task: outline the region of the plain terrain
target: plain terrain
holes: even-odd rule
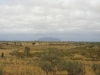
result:
[[[1,54],[0,61],[0,68],[2,69],[3,73],[3,75],[45,75],[47,74],[46,72],[47,68],[48,69],[48,75],[72,75],[67,73],[69,73],[68,70],[62,69],[64,70],[53,69],[54,70],[50,69],[50,70],[46,67],[46,70],[45,69],[44,71],[45,65],[44,68],[41,62],[45,62],[48,60],[40,60],[44,57],[43,56],[47,57],[45,55],[48,50],[57,50],[61,53],[55,56],[55,61],[58,56],[62,59],[58,61],[59,63],[63,58],[65,62],[66,61],[70,61],[74,63],[75,62],[79,62],[83,64],[86,72],[85,71],[84,75],[97,75],[92,67],[93,64],[100,64],[100,42],[31,42],[15,42],[17,41],[11,42],[1,41],[0,44],[0,56]],[[49,54],[48,52],[48,56],[49,58]],[[58,67],[57,65],[58,63],[56,65],[56,67]],[[84,74],[80,74],[78,75],[82,75]],[[62,54],[61,55],[61,56],[58,55]],[[42,67],[40,66],[41,64],[42,66]],[[52,73],[55,72],[55,74]],[[59,64],[60,67],[60,62]],[[62,68],[62,63],[61,66]],[[100,69],[100,66],[99,67]]]

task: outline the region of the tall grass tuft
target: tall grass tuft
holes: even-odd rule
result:
[[[3,70],[4,69],[0,68],[0,75],[3,75]]]

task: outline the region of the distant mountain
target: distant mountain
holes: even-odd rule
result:
[[[44,38],[39,38],[38,41],[62,41],[58,38],[54,38],[50,37],[42,37]]]

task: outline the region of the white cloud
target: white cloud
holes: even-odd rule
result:
[[[99,11],[100,5],[100,0],[65,0],[14,0],[9,3],[13,3],[9,5],[8,3],[3,4],[5,3],[0,4],[0,34],[11,34],[9,33],[16,34],[20,33],[23,34],[34,34],[32,35],[39,34],[44,34],[54,36],[54,34],[56,35],[60,34],[59,37],[64,36],[65,39],[65,34],[68,34],[70,37],[70,33],[73,33],[73,36],[78,37],[76,34],[82,35],[81,34],[88,36],[86,35],[90,34],[92,35],[96,34],[100,35],[100,9]]]

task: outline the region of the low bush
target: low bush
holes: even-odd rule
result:
[[[93,63],[92,68],[96,75],[100,75],[100,64],[94,64]]]
[[[3,75],[3,70],[4,69],[0,68],[0,75]]]
[[[68,73],[68,75],[84,75],[85,73],[85,69],[83,64],[75,61],[74,62],[70,61],[67,61],[65,64],[64,71],[65,69]]]

